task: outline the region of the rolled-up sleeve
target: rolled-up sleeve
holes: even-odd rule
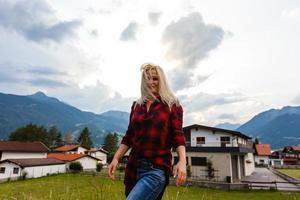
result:
[[[170,118],[171,122],[170,121],[171,125],[172,142],[172,146],[175,148],[182,145],[185,146],[185,138],[183,132],[182,126],[183,120],[183,110],[181,105],[173,105],[171,109],[171,114]]]
[[[126,132],[121,141],[121,144],[123,144],[129,147],[133,146],[132,145],[132,140],[134,132],[133,131],[131,119],[134,111],[135,103],[136,102],[134,102],[131,107],[131,111],[130,114],[128,127]]]

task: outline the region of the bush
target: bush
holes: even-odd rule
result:
[[[119,172],[123,172],[125,170],[125,166],[123,165],[119,165],[119,166],[118,168]]]
[[[71,162],[71,163],[69,167],[70,170],[74,172],[78,172],[83,171],[83,168],[80,162],[76,161],[77,162]]]
[[[23,171],[22,176],[22,180],[25,180],[28,173],[25,171]]]
[[[103,164],[101,163],[97,163],[96,167],[96,171],[99,172],[102,170],[103,166]]]
[[[191,177],[192,173],[191,169],[191,165],[188,165],[187,168],[187,177]]]

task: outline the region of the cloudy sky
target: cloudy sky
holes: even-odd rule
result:
[[[244,123],[258,113],[273,108],[279,109],[287,105],[300,105],[300,61],[299,57],[300,47],[300,0],[225,0],[164,0],[88,0],[84,1],[78,0],[0,0],[0,92],[12,94],[27,95],[40,91],[83,110],[99,113],[109,110],[118,110],[129,111],[132,101],[140,95],[140,64],[147,62],[152,62],[160,65],[165,71],[172,88],[181,101],[184,108],[184,125],[195,123],[212,126],[223,122]]]

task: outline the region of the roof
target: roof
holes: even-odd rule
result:
[[[86,154],[74,154],[58,153],[48,153],[47,157],[49,158],[53,158],[64,161],[74,161],[84,157],[90,157],[97,160],[101,160],[99,159]]]
[[[65,152],[75,150],[79,147],[81,147],[87,149],[89,149],[81,145],[77,144],[67,144],[65,145],[64,145],[53,150],[54,151]]]
[[[0,141],[0,151],[15,152],[50,152],[50,149],[45,145],[41,142],[37,141],[33,142],[13,141]]]
[[[31,158],[27,159],[8,159],[0,161],[0,163],[3,163],[8,162],[13,163],[23,168],[25,167],[38,166],[53,165],[66,164],[63,161],[52,158]]]
[[[100,149],[94,149],[85,151],[85,152],[89,152],[93,153],[94,152],[99,152],[97,151],[102,152],[104,152],[102,153],[108,154],[109,152],[102,148],[98,148]]]
[[[189,126],[183,127],[183,129],[186,133],[187,130],[196,129],[200,129],[198,128],[203,129],[212,130],[214,132],[218,131],[223,132],[225,132],[231,134],[235,136],[238,136],[246,139],[250,139],[252,138],[238,131],[236,131],[225,129],[213,127],[206,126],[202,125],[194,124]]]
[[[269,156],[271,155],[271,151],[270,144],[256,144],[255,146],[256,152],[258,156]]]
[[[288,146],[284,148],[283,151],[284,152],[290,151],[288,152],[295,151],[299,151],[300,153],[300,146]]]

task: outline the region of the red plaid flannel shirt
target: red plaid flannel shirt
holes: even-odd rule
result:
[[[171,149],[172,147],[176,148],[181,145],[185,145],[185,140],[182,128],[182,122],[183,110],[181,106],[177,106],[174,104],[170,109],[167,104],[163,103],[159,98],[151,104],[148,112],[147,113],[146,103],[141,105],[133,103],[131,108],[130,119],[127,131],[121,142],[123,144],[131,148],[131,152],[129,156],[125,171],[125,177],[124,181],[126,188],[125,192],[127,195],[134,186],[136,182],[136,162],[137,158],[145,158],[151,161],[156,166],[162,167],[168,174],[172,173],[171,159],[172,161]]]

